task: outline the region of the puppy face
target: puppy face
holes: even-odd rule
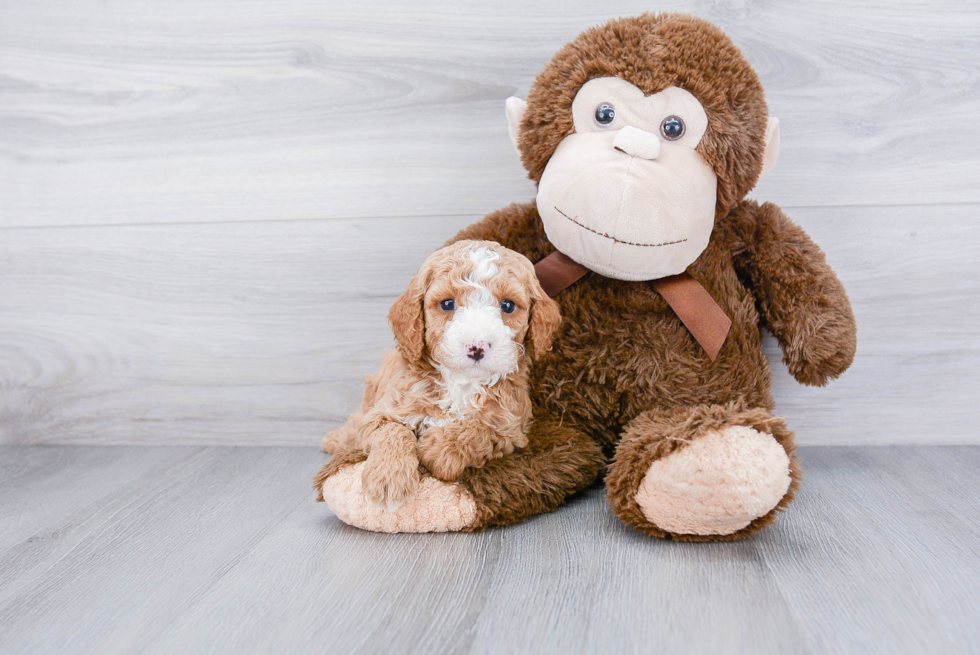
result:
[[[462,241],[436,252],[425,261],[406,292],[394,305],[389,316],[401,354],[414,362],[426,354],[438,365],[475,380],[487,380],[516,371],[527,346],[535,355],[549,350],[551,337],[560,320],[556,303],[545,295],[534,274],[533,266],[526,258],[493,242]]]
[[[424,305],[426,341],[433,360],[453,371],[477,379],[509,374],[517,369],[530,312],[530,297],[511,270],[501,260],[501,255],[485,246],[477,246],[455,258],[455,265],[448,275],[434,279],[426,291]]]

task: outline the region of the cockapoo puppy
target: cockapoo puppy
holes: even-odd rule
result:
[[[527,385],[529,358],[550,350],[551,338],[560,321],[558,306],[541,288],[530,260],[519,254],[490,241],[461,241],[432,253],[390,310],[389,319],[397,344],[396,352],[386,353],[380,371],[368,377],[362,405],[343,425],[322,440],[323,450],[333,453],[354,449],[368,453],[361,484],[366,496],[393,511],[414,495],[420,480],[419,462],[438,478],[449,481],[457,479],[467,467],[476,467],[527,445],[527,433],[533,411]]]

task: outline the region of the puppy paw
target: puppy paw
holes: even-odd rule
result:
[[[367,458],[362,473],[362,487],[364,495],[370,500],[392,512],[397,511],[399,507],[415,495],[420,481],[417,457],[400,457],[396,458],[377,456],[380,451],[375,451]]]
[[[465,423],[456,422],[442,427],[430,428],[419,441],[419,459],[434,476],[444,481],[455,481],[467,467],[480,467],[492,457],[493,446],[480,429]]]
[[[454,481],[462,474],[468,464],[468,459],[462,449],[455,435],[455,430],[448,430],[444,428],[430,428],[419,441],[419,458],[421,462],[436,478],[446,481]]]

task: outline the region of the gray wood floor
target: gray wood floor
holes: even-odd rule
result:
[[[173,652],[666,653],[969,653],[980,647],[980,447],[803,448],[807,476],[801,496],[775,527],[747,541],[727,544],[680,544],[649,539],[620,524],[609,512],[601,487],[590,490],[557,512],[514,527],[473,535],[377,535],[346,527],[314,500],[308,481],[326,456],[306,448],[0,446],[0,651],[64,653]]]

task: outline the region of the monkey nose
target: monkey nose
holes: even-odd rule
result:
[[[655,160],[660,156],[661,144],[660,138],[655,134],[630,126],[625,126],[619,130],[613,141],[613,147],[631,156],[651,160]]]

